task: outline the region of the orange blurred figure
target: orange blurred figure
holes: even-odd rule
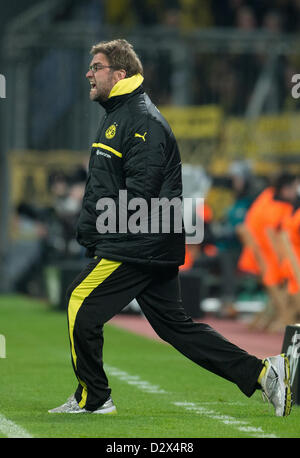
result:
[[[266,289],[272,304],[272,314],[268,308],[267,317],[259,315],[253,323],[254,327],[259,326],[260,318],[263,318],[263,327],[275,330],[281,329],[288,323],[291,318],[289,313],[287,304],[288,300],[287,292],[284,284],[285,280],[285,276],[282,267],[283,255],[280,237],[282,224],[292,213],[293,209],[293,203],[297,196],[298,181],[294,175],[284,173],[278,177],[275,187],[269,187],[260,194],[249,209],[244,224],[240,227],[239,232],[244,243],[244,247],[240,257],[238,266],[240,270],[260,276],[262,283]]]

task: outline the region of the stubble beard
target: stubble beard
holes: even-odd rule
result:
[[[91,93],[90,96],[90,100],[96,102],[104,102],[108,100],[109,92],[107,91],[98,91],[94,93],[96,94]]]
[[[98,88],[96,84],[96,88],[95,92],[93,89],[90,93],[90,98],[92,101],[99,102],[105,102],[108,100],[110,92],[112,87],[112,83],[111,80],[109,80],[106,85],[99,88]]]

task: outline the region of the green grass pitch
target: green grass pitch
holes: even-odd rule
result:
[[[18,296],[0,296],[0,333],[6,338],[6,359],[0,359],[0,437],[7,437],[7,432],[3,424],[3,418],[12,422],[35,438],[254,438],[259,437],[300,438],[300,409],[296,405],[288,418],[275,418],[272,406],[262,402],[261,393],[257,392],[248,400],[236,386],[198,367],[168,345],[139,336],[107,324],[104,333],[104,358],[113,396],[119,415],[91,415],[49,414],[47,410],[62,404],[73,391],[76,385],[70,361],[66,317],[65,313],[51,310],[42,302]]]

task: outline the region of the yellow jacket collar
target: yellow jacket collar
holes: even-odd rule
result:
[[[140,74],[136,74],[131,77],[122,79],[117,82],[112,89],[109,95],[109,98],[122,95],[131,93],[141,85],[144,79],[142,75]]]

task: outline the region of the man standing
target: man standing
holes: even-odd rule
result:
[[[132,46],[125,40],[120,39],[107,42],[102,42],[92,47],[92,60],[86,76],[90,83],[90,99],[100,103],[106,112],[92,147],[85,193],[77,229],[79,243],[85,247],[92,261],[74,281],[68,291],[68,321],[72,363],[78,382],[77,390],[63,405],[48,412],[55,413],[73,413],[90,412],[102,414],[116,412],[102,360],[103,340],[103,325],[124,308],[132,299],[136,298],[145,316],[160,337],[171,344],[184,355],[202,367],[236,384],[245,395],[250,396],[260,387],[274,407],[277,416],[287,416],[291,409],[291,394],[288,359],[283,355],[274,356],[262,361],[234,345],[204,323],[195,323],[184,311],[180,296],[178,266],[184,263],[185,234],[183,228],[179,232],[175,219],[171,217],[169,231],[141,231],[133,233],[121,227],[124,211],[129,220],[130,214],[121,202],[120,191],[126,191],[127,200],[140,199],[148,203],[157,198],[166,200],[181,199],[182,191],[180,156],[175,138],[168,124],[143,90],[143,67]],[[99,203],[99,199],[111,199],[115,205],[115,231],[106,231],[98,224],[105,210]],[[161,223],[163,216],[163,209],[156,216]]]

